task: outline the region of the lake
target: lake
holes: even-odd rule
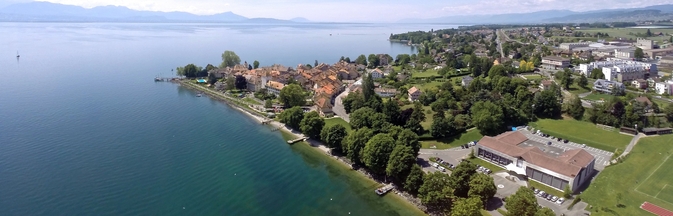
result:
[[[171,83],[154,83],[153,78],[158,75],[173,76],[171,69],[191,63],[203,66],[209,63],[219,65],[223,50],[233,50],[245,61],[259,60],[262,66],[276,63],[294,67],[300,63],[312,63],[316,60],[332,64],[345,55],[354,60],[359,54],[386,53],[393,55],[416,52],[411,47],[386,41],[391,33],[456,27],[432,25],[345,24],[248,25],[238,24],[134,24],[110,23],[0,23],[0,77],[0,207],[3,215],[348,215],[409,215],[418,213],[390,195],[380,198],[372,191],[378,186],[307,146],[286,144],[279,133],[259,124],[224,104],[206,97],[196,97],[195,93]],[[22,57],[16,59],[17,50]]]

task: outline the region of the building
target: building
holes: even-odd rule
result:
[[[596,69],[600,69],[604,75],[605,79],[611,81],[620,81],[618,82],[630,81],[638,79],[643,79],[645,80],[651,77],[656,77],[658,73],[658,69],[656,64],[613,58],[609,58],[605,61],[592,62],[587,64],[580,64],[579,69],[581,73],[590,78],[592,70]]]
[[[570,66],[570,61],[569,59],[556,56],[547,56],[542,58],[542,67],[546,69],[555,70],[557,70],[567,68]]]
[[[627,49],[615,49],[614,55],[615,57],[616,58],[629,60],[633,60],[635,57],[635,49],[631,48]]]
[[[513,172],[526,177],[530,180],[534,180],[559,190],[563,190],[568,186],[572,191],[576,191],[585,183],[590,180],[594,172],[595,159],[593,155],[582,149],[566,150],[551,146],[528,139],[525,135],[517,131],[512,131],[501,134],[495,137],[485,136],[476,144],[477,156]]]
[[[590,47],[588,46],[592,44],[591,42],[583,42],[579,43],[561,43],[559,46],[559,48],[563,50],[567,50],[569,51],[575,49],[573,48],[586,47]]]
[[[539,89],[543,91],[545,90],[549,90],[553,84],[553,82],[549,80],[542,80],[540,83]]]
[[[611,94],[613,93],[613,89],[616,88],[621,92],[625,91],[625,87],[622,83],[618,82],[610,81],[602,79],[597,79],[594,83],[593,90],[604,93]]]
[[[467,87],[468,87],[473,80],[474,79],[470,76],[463,76],[461,82],[462,86]]]
[[[417,101],[421,94],[422,93],[421,90],[414,86],[408,90],[408,100],[412,102]]]
[[[644,105],[645,106],[645,110],[649,112],[650,111],[651,111],[653,104],[650,99],[644,96],[640,96],[636,98],[635,97],[634,101],[638,102]]]
[[[384,77],[384,74],[382,70],[381,72],[381,70],[377,68],[377,69],[372,70],[370,73],[372,77],[372,79],[380,79]]]
[[[321,94],[314,96],[314,102],[315,108],[322,117],[323,117],[334,114],[332,109],[334,107],[330,101],[331,99],[329,95]]]
[[[664,56],[660,58],[660,63],[663,64],[673,64],[673,56]]]
[[[268,92],[277,96],[279,96],[280,92],[285,86],[285,84],[279,82],[273,81],[268,81],[265,86]]]
[[[643,89],[647,89],[648,87],[648,81],[643,79],[635,79],[637,80],[633,80],[631,83],[634,88]]]
[[[637,38],[637,40],[635,46],[640,48],[646,50],[654,49],[654,42],[651,40],[646,39],[642,38]]]
[[[373,91],[382,98],[394,97],[397,93],[398,92],[396,89],[390,88],[377,88]]]
[[[664,94],[673,95],[673,80],[668,80],[670,81],[662,82],[657,82],[655,85],[655,90],[657,93],[658,94]]]

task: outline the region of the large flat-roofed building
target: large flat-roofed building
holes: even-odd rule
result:
[[[590,180],[594,171],[595,160],[594,156],[582,149],[566,150],[530,140],[521,132],[513,131],[504,133],[494,137],[486,136],[481,139],[476,145],[478,157],[521,175],[527,176],[530,180],[534,180],[559,190],[564,190],[567,185],[571,190],[576,191],[586,182]]]
[[[552,69],[557,70],[567,68],[570,66],[570,61],[569,59],[556,56],[547,56],[542,58],[542,67],[546,69]]]
[[[589,42],[582,42],[580,43],[561,43],[559,46],[560,49],[565,50],[572,50],[575,48],[584,47],[588,47],[593,43]]]
[[[645,50],[645,49],[650,50],[648,49],[652,49],[655,47],[654,42],[655,41],[643,38],[637,38],[637,41],[635,46]]]
[[[658,69],[656,64],[614,58],[610,58],[605,61],[592,62],[588,64],[580,64],[579,71],[587,77],[591,76],[592,70],[597,68],[601,70],[606,80],[611,81],[619,81],[617,82],[632,81],[638,79],[643,79],[645,80],[651,77],[656,77],[658,73]]]

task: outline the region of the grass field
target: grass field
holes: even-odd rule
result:
[[[341,118],[331,118],[329,119],[325,119],[325,126],[323,127],[327,127],[333,125],[339,124],[345,127],[348,133],[349,133],[353,130],[352,129],[349,123],[345,121]]]
[[[432,69],[428,69],[428,70],[422,72],[418,72],[414,71],[412,74],[412,77],[415,78],[425,78],[434,76],[438,76],[439,75],[437,71],[437,70]]]
[[[575,83],[569,87],[568,91],[573,94],[580,94],[590,92],[593,87],[593,83],[591,82],[590,81],[586,87],[587,88],[583,88],[578,85]]]
[[[645,28],[601,28],[599,29],[581,29],[576,31],[591,33],[598,33],[596,32],[608,33],[609,36],[615,38],[633,38],[634,41],[637,37],[635,34],[640,33],[645,34],[648,30]],[[667,40],[670,39],[670,36],[665,36],[661,37],[655,36],[657,37],[650,37],[646,38],[651,40],[658,41],[661,46],[663,40]],[[653,33],[661,32],[665,34],[669,33],[673,33],[673,29],[649,29]],[[628,33],[633,33],[632,35]]]
[[[582,193],[582,199],[593,206],[590,210],[593,215],[652,215],[638,208],[645,201],[673,211],[673,172],[670,168],[673,164],[673,134],[664,136],[642,138],[623,163],[609,166],[597,176],[587,190]],[[617,204],[624,205],[617,208]]]
[[[439,140],[423,141],[419,142],[422,144],[422,148],[429,148],[434,145],[437,149],[446,149],[460,146],[466,144],[471,141],[477,141],[481,139],[484,135],[481,135],[479,130],[475,129],[456,136],[446,138]]]
[[[595,101],[600,101],[601,99],[607,101],[608,101],[615,96],[612,95],[596,93],[591,93],[593,94],[590,94],[584,98],[583,99]]]
[[[242,99],[242,100],[251,104],[258,105],[262,105],[261,103],[256,100],[251,98],[246,97]]]
[[[633,137],[619,133],[618,129],[609,130],[588,122],[572,120],[562,120],[542,119],[536,122],[530,123],[530,126],[552,136],[567,139],[573,142],[586,145],[611,152],[614,152],[617,148],[624,149]]]
[[[430,106],[423,106],[425,117],[425,121],[421,122],[421,127],[422,125],[424,129],[428,131],[430,130],[433,120],[434,119],[432,119],[435,112],[433,111],[432,110]],[[401,107],[401,110],[405,110],[409,108],[413,108],[414,106],[413,104],[409,104]]]
[[[543,76],[539,74],[533,74],[531,75],[524,75],[522,76],[526,78],[526,79],[530,81],[541,80],[543,79]]]

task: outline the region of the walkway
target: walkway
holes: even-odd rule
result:
[[[347,87],[346,90],[338,96],[337,96],[335,100],[335,104],[333,108],[333,111],[336,115],[341,117],[344,121],[349,122],[350,122],[349,116],[346,112],[344,107],[342,103],[342,98],[344,98],[349,94],[349,90]]]
[[[621,158],[627,155],[635,146],[638,142],[640,138],[646,136],[642,133],[638,133],[637,135],[633,137],[633,138],[622,154],[616,159],[611,162],[616,163],[617,159]]]

